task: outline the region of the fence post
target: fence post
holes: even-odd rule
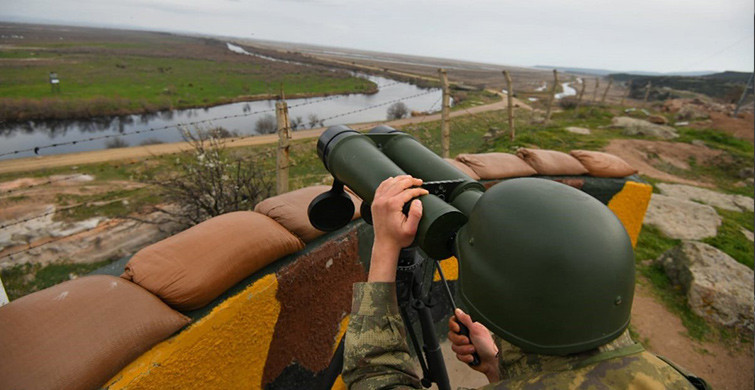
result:
[[[604,104],[609,91],[611,87],[613,82],[613,78],[611,77],[610,76],[608,85],[606,88],[602,96],[600,104]]]
[[[555,69],[553,70],[554,78],[554,84],[551,90],[546,112],[545,121],[546,125],[548,123],[551,117],[551,115],[552,105],[555,99],[556,90],[557,90],[559,83],[557,70]]]
[[[597,97],[600,83],[599,82],[599,77],[596,77],[595,80],[595,87],[593,95],[593,100],[592,98],[593,103],[597,103]]]
[[[575,109],[574,116],[575,118],[578,114],[584,94],[584,93],[586,89],[586,80],[583,79],[583,80],[580,91],[578,96],[577,103]]]
[[[626,94],[623,95],[621,100],[620,105],[623,106],[626,98],[630,96],[631,92],[632,85],[632,81],[631,78],[628,82],[627,86],[627,90]]]
[[[442,90],[442,99],[441,122],[441,136],[442,158],[449,158],[450,152],[450,128],[449,124],[450,110],[450,99],[449,86],[447,76],[445,69],[442,68],[438,69]]]
[[[513,93],[512,80],[510,74],[507,70],[503,70],[503,74],[505,78],[507,86],[507,95],[508,107],[507,112],[509,129],[510,133],[510,140],[514,142],[515,136],[514,116],[513,109]]]
[[[652,82],[649,81],[646,86],[646,89],[643,101],[643,106],[644,108],[647,104],[648,99],[650,91],[652,86]]]
[[[292,136],[288,113],[288,108],[282,90],[280,98],[276,103],[276,115],[278,139],[278,146],[276,156],[276,164],[277,182],[276,186],[277,194],[282,194],[288,191],[288,184],[289,174],[288,174],[290,158],[290,140]]]
[[[748,94],[752,89],[753,91],[753,77],[755,74],[754,72],[750,77],[747,84],[746,84],[741,96],[734,111],[732,115],[733,117],[737,117],[738,114]]]

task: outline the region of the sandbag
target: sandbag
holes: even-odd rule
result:
[[[484,153],[480,154],[460,154],[455,159],[465,164],[471,168],[481,179],[486,180],[499,179],[515,177],[521,177],[535,175],[537,172],[520,158],[514,155],[506,153]]]
[[[474,180],[480,180],[479,175],[470,167],[460,161],[453,159],[448,158],[444,158],[444,160]]]
[[[127,264],[121,277],[136,283],[153,293],[174,308],[185,311],[197,309],[206,305],[225,291],[254,272],[282,257],[300,250],[305,246],[303,242],[279,224],[265,215],[249,211],[242,211],[225,214],[208,220],[173,236],[146,247],[133,256]]]
[[[517,155],[533,168],[534,168],[539,175],[583,175],[588,173],[588,170],[575,158],[566,153],[550,150],[531,149],[525,148],[518,148]]]
[[[596,177],[624,177],[632,175],[639,172],[619,157],[611,154],[601,152],[581,150],[574,150],[569,153],[579,160],[582,165],[588,170],[590,175]]]
[[[324,232],[313,227],[310,222],[307,214],[308,206],[315,197],[331,189],[331,186],[319,185],[300,189],[265,199],[256,205],[254,211],[265,215],[273,219],[302,240],[307,243],[324,234]],[[352,220],[361,217],[360,208],[362,202],[360,198],[349,191],[345,192],[350,195],[355,207],[355,213]]]
[[[78,278],[20,298],[0,308],[0,389],[98,389],[121,369],[140,355],[190,322],[189,318],[171,309],[148,291],[130,282],[114,276],[99,275]]]

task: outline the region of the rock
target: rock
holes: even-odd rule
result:
[[[744,228],[740,227],[740,230],[743,235],[750,241],[752,242],[755,241],[755,234],[752,232]]]
[[[679,246],[664,253],[658,260],[673,283],[682,287],[687,296],[688,303],[693,312],[705,318],[726,326],[730,326],[753,331],[753,311],[754,307],[753,294],[753,270],[741,264],[723,252],[705,243],[686,241]]]
[[[624,129],[623,133],[626,135],[636,135],[649,136],[667,139],[677,138],[679,135],[673,127],[651,123],[645,120],[628,117],[614,117],[612,120],[612,127],[616,127]]]
[[[751,178],[755,176],[755,169],[748,167],[746,167],[739,170],[738,175],[741,179]]]
[[[668,124],[668,120],[664,117],[660,115],[651,115],[646,119],[650,122],[656,124],[662,125],[666,125]]]
[[[741,195],[726,194],[688,185],[660,183],[657,186],[663,195],[669,196],[675,198],[695,201],[723,209],[728,210],[741,212],[742,211],[753,211],[755,204],[753,198]]]
[[[711,206],[701,204],[690,201],[657,194],[653,194],[645,216],[644,223],[655,226],[667,237],[678,239],[690,239],[694,240],[717,236],[717,227],[721,225],[721,218]]]
[[[589,129],[580,127],[566,127],[565,130],[572,133],[578,134],[587,135],[591,134],[591,131]]]
[[[693,140],[691,142],[692,146],[693,145],[701,147],[707,147],[707,146],[704,141],[697,139]]]
[[[677,113],[676,118],[680,120],[693,120],[708,119],[709,117],[708,113],[707,113],[694,105],[690,104],[685,104]]]

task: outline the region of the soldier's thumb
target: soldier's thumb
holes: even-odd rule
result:
[[[471,331],[473,324],[473,322],[470,316],[460,309],[458,307],[455,311],[455,315],[458,321],[459,321],[464,325]]]

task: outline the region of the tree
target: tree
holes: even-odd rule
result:
[[[402,102],[397,102],[388,107],[387,112],[387,119],[389,120],[400,119],[405,117],[409,114],[409,110],[407,106]]]

